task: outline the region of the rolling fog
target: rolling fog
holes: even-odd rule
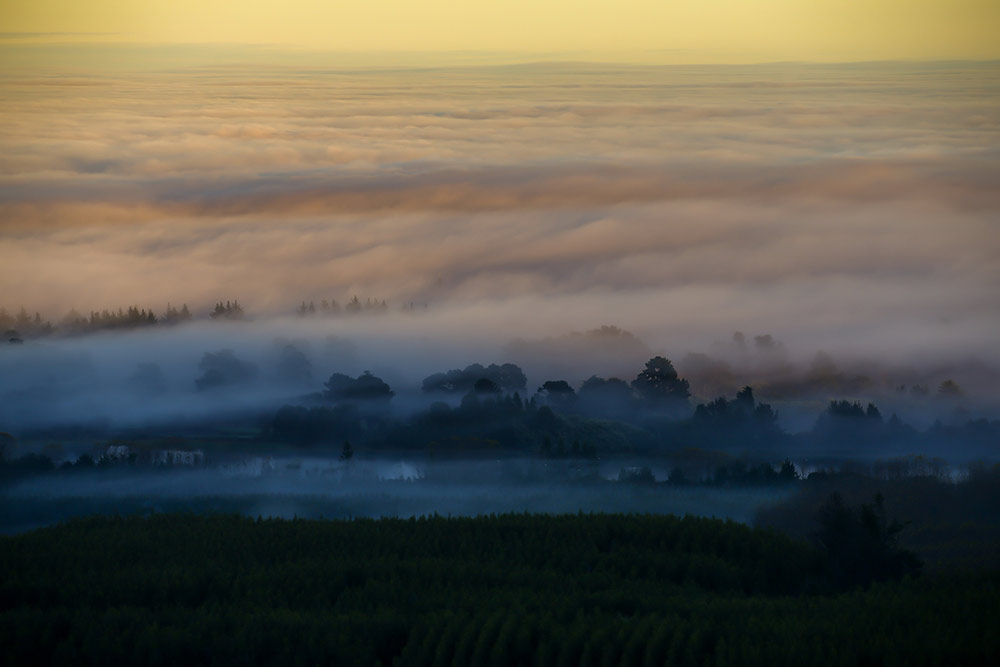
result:
[[[694,487],[666,489],[612,482],[625,462],[588,464],[515,459],[476,462],[354,461],[347,463],[319,457],[242,457],[202,469],[165,471],[105,470],[60,477],[30,479],[4,489],[0,523],[0,533],[18,532],[71,517],[100,513],[120,514],[171,511],[217,511],[290,518],[408,517],[435,514],[458,516],[510,512],[574,513],[580,511],[697,514],[749,522],[760,506],[786,498],[793,490],[786,488],[719,489]]]
[[[462,397],[422,393],[421,381],[429,375],[473,364],[516,363],[527,375],[526,400],[547,380],[566,380],[575,388],[592,375],[632,380],[654,354],[672,358],[681,375],[691,381],[691,407],[750,385],[778,407],[782,425],[789,431],[808,430],[829,399],[870,400],[923,428],[936,419],[952,420],[958,406],[964,418],[996,415],[999,402],[996,390],[1000,370],[982,358],[956,354],[922,355],[897,346],[876,355],[870,351],[830,353],[808,346],[810,342],[747,334],[738,345],[729,333],[714,338],[644,338],[628,330],[607,326],[545,335],[549,320],[529,317],[516,336],[481,314],[477,308],[316,318],[279,318],[242,322],[204,322],[66,337],[53,336],[0,347],[0,429],[16,435],[58,427],[89,426],[97,432],[149,428],[169,431],[181,425],[233,421],[265,425],[281,405],[315,401],[332,372],[356,376],[367,370],[386,381],[395,393],[389,410],[402,419],[441,399],[455,403]],[[247,376],[217,387],[198,387],[206,376],[205,357],[227,351],[251,369]],[[960,402],[940,400],[935,391],[945,379],[955,380],[966,394]],[[929,396],[913,396],[914,385],[926,387]],[[73,439],[65,430],[59,437]]]
[[[66,311],[186,303],[202,313],[218,300],[237,298],[258,316],[287,315],[304,299],[386,298],[393,306],[428,303],[460,326],[502,332],[502,337],[554,335],[615,323],[668,350],[698,348],[705,338],[740,330],[772,333],[805,349],[996,354],[998,270],[996,109],[1000,80],[995,63],[647,67],[559,63],[500,67],[376,70],[235,66],[4,78],[0,81],[0,233],[3,237],[0,304],[12,311],[23,305],[57,322]]]
[[[925,356],[895,348],[875,357],[861,352],[817,353],[803,342],[761,333],[689,340],[650,338],[610,326],[549,334],[545,317],[526,322],[516,338],[472,309],[304,318],[261,318],[244,322],[207,321],[65,337],[55,336],[0,346],[0,429],[18,439],[5,444],[9,460],[29,452],[44,453],[58,466],[77,462],[84,453],[100,459],[119,438],[140,440],[147,447],[197,451],[194,466],[123,465],[68,470],[7,481],[1,487],[0,532],[18,532],[73,516],[178,511],[236,512],[252,516],[317,517],[468,515],[497,512],[647,512],[708,515],[749,522],[758,510],[794,494],[795,486],[648,485],[617,481],[620,471],[649,466],[656,481],[666,481],[674,464],[669,451],[650,457],[604,453],[595,460],[526,458],[508,452],[434,455],[430,450],[403,454],[355,443],[360,455],[348,463],[335,457],[344,439],[337,433],[308,447],[262,438],[280,405],[331,405],[317,395],[332,372],[355,376],[369,369],[395,390],[387,414],[403,422],[440,400],[457,405],[462,396],[421,392],[424,377],[471,364],[516,362],[527,375],[526,399],[547,379],[565,379],[575,387],[594,374],[631,380],[653,354],[669,354],[692,387],[691,407],[749,384],[778,410],[779,424],[788,432],[810,431],[831,399],[875,400],[886,416],[893,413],[922,430],[938,419],[955,424],[998,413],[997,370],[988,363],[956,355]],[[203,358],[226,351],[254,372],[231,385],[198,388],[206,374]],[[790,456],[801,474],[841,466],[837,458],[811,459],[806,452],[769,450],[741,455],[773,465]],[[926,451],[857,450],[849,455],[867,460],[922,452],[957,464],[970,456],[949,446],[929,444]],[[709,479],[716,465],[737,460],[707,453],[686,465],[692,480]],[[955,380],[966,394],[961,398],[942,398],[935,389],[944,378]],[[928,395],[914,395],[913,386],[926,386]]]

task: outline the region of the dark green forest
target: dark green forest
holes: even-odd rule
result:
[[[558,665],[994,664],[1000,653],[999,574],[927,575],[899,570],[867,585],[840,580],[829,550],[767,530],[705,518],[641,515],[530,515],[338,521],[264,520],[237,516],[157,515],[144,518],[94,517],[0,539],[0,654],[5,664],[153,664]]]

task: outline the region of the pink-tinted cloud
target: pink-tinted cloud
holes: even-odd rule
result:
[[[904,331],[923,344],[937,335],[981,345],[1000,322],[995,295],[1000,289],[999,84],[995,65],[953,66],[924,70],[916,66],[888,65],[863,67],[659,68],[514,68],[393,72],[211,70],[65,79],[8,77],[0,82],[0,306],[39,308],[54,318],[73,305],[80,309],[238,297],[259,314],[286,312],[302,299],[370,294],[397,303],[415,299],[503,328],[558,332],[560,324],[581,329],[608,322],[644,331],[655,344],[701,332],[756,327],[881,343]]]

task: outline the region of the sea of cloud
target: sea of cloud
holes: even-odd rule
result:
[[[387,298],[391,308],[425,302],[439,316],[423,335],[542,336],[613,323],[637,332],[657,350],[745,328],[825,348],[891,353],[935,351],[996,356],[995,334],[1000,328],[1000,68],[993,64],[639,67],[575,64],[413,69],[335,69],[233,66],[60,75],[6,71],[0,84],[0,306],[36,310],[54,321],[72,307],[84,312],[134,303],[158,309],[185,302],[202,314],[217,300],[238,298],[257,319],[290,313],[304,299]]]

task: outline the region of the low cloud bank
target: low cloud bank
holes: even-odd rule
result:
[[[0,81],[5,122],[0,132],[0,305],[14,313],[21,305],[56,322],[72,307],[83,313],[133,304],[161,311],[186,302],[202,318],[219,299],[239,299],[254,322],[232,334],[196,327],[168,336],[99,336],[84,355],[73,341],[50,342],[55,358],[88,359],[98,372],[126,377],[148,361],[193,374],[203,353],[255,344],[254,359],[277,337],[308,339],[321,350],[324,335],[338,335],[358,345],[355,368],[316,365],[317,374],[375,369],[406,380],[471,363],[503,362],[513,340],[541,340],[612,323],[634,333],[649,350],[679,359],[737,331],[774,334],[807,365],[817,350],[880,362],[930,364],[997,359],[1000,237],[995,222],[1000,207],[996,65],[673,68],[562,66],[402,71],[199,69],[68,78],[9,76]],[[356,295],[387,300],[390,313],[381,320],[282,321],[302,302]],[[595,363],[597,373],[621,373],[626,362]],[[10,373],[0,383],[7,395],[22,387]]]

